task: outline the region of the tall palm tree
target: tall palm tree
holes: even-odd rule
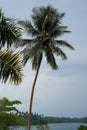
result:
[[[23,51],[22,50],[23,56],[23,60],[25,65],[29,59],[31,60],[32,64],[32,69],[36,70],[36,73],[34,81],[32,88],[30,101],[29,114],[28,126],[28,130],[30,130],[31,119],[32,105],[34,92],[35,86],[39,71],[43,57],[44,55],[46,58],[47,62],[52,68],[53,69],[58,69],[58,66],[56,61],[55,56],[59,56],[64,60],[68,59],[67,58],[66,54],[64,53],[60,47],[64,46],[67,47],[72,50],[75,49],[66,41],[57,39],[61,36],[66,33],[67,33],[71,32],[67,30],[67,26],[63,26],[62,23],[62,18],[64,17],[65,13],[62,13],[58,12],[58,10],[49,5],[50,6],[45,7],[33,8],[32,21],[33,22],[27,21],[29,20],[23,21],[19,21],[20,24],[25,28],[28,35],[33,37],[30,39],[24,39],[21,43],[22,47],[24,45],[25,47]]]
[[[20,35],[21,37],[21,31],[20,29],[16,24],[15,20],[10,18],[5,17],[4,14],[0,8],[0,80],[1,80],[6,83],[6,82],[8,79],[15,84],[19,84],[22,80],[22,64],[20,60],[20,56],[19,53],[15,53],[10,49],[6,49],[4,50],[1,48],[5,47],[3,48],[7,47],[6,48],[12,47],[11,46],[13,43],[17,43],[19,40]]]

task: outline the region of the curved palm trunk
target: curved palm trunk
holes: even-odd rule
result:
[[[41,63],[41,58],[40,58],[38,66],[34,80],[34,82],[32,88],[30,100],[30,104],[29,111],[28,124],[28,130],[30,130],[31,126],[31,119],[32,109],[33,99],[35,87],[36,82],[38,75]]]

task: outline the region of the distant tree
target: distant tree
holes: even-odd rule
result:
[[[17,108],[13,106],[16,105],[21,104],[21,102],[17,100],[11,101],[5,97],[1,99],[0,100],[0,130],[9,130],[9,126],[11,126],[15,124],[17,117],[14,113],[14,112],[18,112]]]
[[[32,112],[31,119],[31,124],[34,125],[43,125],[48,123],[44,120],[43,116],[36,113],[34,115]]]
[[[43,5],[43,7],[35,8],[33,8],[32,21],[32,23],[29,21],[28,20],[24,21],[19,21],[20,24],[25,28],[28,35],[33,37],[31,38],[33,39],[24,39],[19,45],[25,46],[24,50],[22,51],[23,53],[23,60],[25,65],[29,59],[31,59],[32,65],[32,69],[36,70],[36,73],[34,81],[32,88],[30,103],[29,113],[28,130],[30,130],[31,114],[32,110],[32,106],[34,91],[36,82],[38,75],[42,60],[43,60],[43,56],[45,55],[47,62],[54,70],[58,69],[58,67],[55,56],[59,56],[64,60],[68,59],[66,55],[61,48],[61,46],[64,46],[72,50],[74,49],[67,41],[58,39],[57,38],[61,37],[63,34],[71,32],[67,30],[67,26],[63,26],[62,23],[62,18],[64,17],[65,13],[61,13],[51,6],[44,7]]]

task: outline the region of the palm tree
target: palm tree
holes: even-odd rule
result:
[[[16,52],[15,54],[11,49],[4,49],[3,51],[3,47],[6,48],[4,47],[8,48],[12,46],[11,45],[14,43],[17,43],[19,40],[20,35],[21,37],[21,31],[20,29],[16,24],[15,20],[10,18],[5,17],[1,9],[0,10],[0,81],[1,79],[4,83],[8,82],[6,81],[9,80],[15,84],[19,84],[22,80],[22,64],[20,60],[20,56],[19,53]]]
[[[67,47],[72,50],[75,49],[66,41],[62,40],[58,40],[59,37],[66,33],[67,33],[71,32],[67,30],[67,26],[63,26],[61,22],[62,22],[62,18],[64,17],[65,13],[61,13],[56,10],[58,9],[56,9],[49,5],[50,6],[44,7],[45,6],[38,8],[33,8],[32,20],[32,24],[30,21],[27,20],[25,21],[19,21],[20,24],[25,28],[28,35],[33,37],[30,39],[24,39],[21,43],[22,47],[24,45],[25,47],[23,51],[22,50],[23,56],[23,61],[25,65],[29,59],[31,60],[32,64],[32,69],[36,70],[36,73],[34,81],[32,88],[30,101],[29,114],[28,126],[28,130],[30,130],[31,119],[32,105],[34,92],[35,86],[39,71],[43,57],[44,55],[46,58],[47,62],[54,70],[58,69],[58,66],[56,61],[55,56],[59,56],[64,60],[68,59],[67,58],[66,54],[64,53],[60,47],[64,46]]]

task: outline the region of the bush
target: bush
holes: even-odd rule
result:
[[[49,128],[48,124],[44,124],[46,125],[42,124],[37,126],[37,130],[49,130]]]
[[[87,126],[83,126],[83,125],[79,127],[78,130],[87,130]]]

